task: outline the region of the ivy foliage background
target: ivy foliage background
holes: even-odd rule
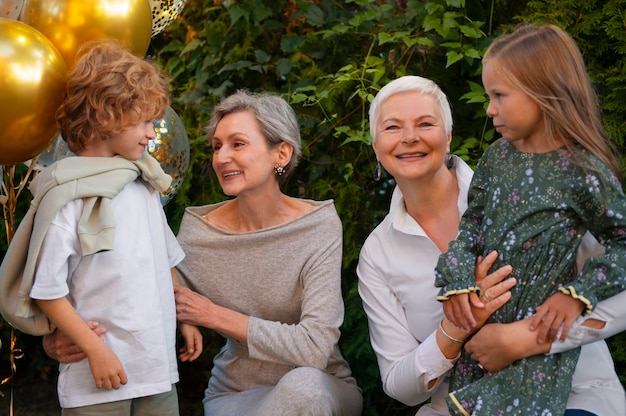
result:
[[[298,113],[303,141],[303,160],[283,188],[287,194],[315,199],[334,199],[344,227],[343,287],[346,311],[340,346],[364,392],[365,415],[408,415],[416,412],[387,397],[382,391],[376,360],[370,346],[367,323],[357,291],[355,270],[361,243],[386,214],[394,182],[385,174],[379,183],[372,179],[375,160],[370,141],[367,114],[373,95],[389,81],[405,74],[421,75],[435,80],[449,96],[454,119],[452,151],[474,165],[495,134],[485,114],[486,100],[480,79],[480,57],[493,38],[521,22],[553,22],[573,35],[583,52],[593,81],[599,86],[607,129],[624,154],[626,31],[626,0],[430,0],[188,0],[181,16],[163,32],[152,39],[149,52],[171,76],[173,108],[185,123],[190,140],[191,158],[188,174],[176,197],[165,207],[173,229],[177,231],[185,206],[218,202],[225,198],[210,167],[211,153],[202,129],[217,101],[240,88],[277,92],[287,99]],[[185,365],[179,390],[195,392],[198,403],[194,408],[200,415],[202,390],[209,375],[211,359],[223,341],[216,334],[207,332],[204,359],[192,369]],[[618,372],[626,377],[625,336],[619,335],[610,341]],[[45,356],[28,362],[35,372],[48,365]],[[190,376],[200,370],[202,381]],[[26,343],[39,343],[23,336]]]

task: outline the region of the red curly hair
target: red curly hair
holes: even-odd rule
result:
[[[136,124],[142,121],[163,118],[170,102],[167,75],[152,62],[134,55],[120,43],[111,39],[101,41],[92,42],[83,46],[79,52],[79,59],[68,77],[63,104],[57,110],[56,119],[61,131],[61,135],[72,152],[77,153],[84,149],[86,144],[95,140],[106,140],[122,131],[126,127]]]

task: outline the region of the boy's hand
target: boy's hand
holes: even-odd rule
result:
[[[560,292],[557,292],[549,298],[541,305],[537,307],[536,312],[531,321],[529,329],[533,331],[539,327],[539,332],[537,338],[537,343],[542,344],[545,342],[552,343],[556,338],[558,331],[562,328],[559,340],[564,342],[573,322],[582,312],[585,306],[581,301],[577,300],[570,296]]]
[[[118,389],[128,381],[124,368],[116,355],[107,345],[103,343],[89,353],[88,358],[91,371],[94,378],[95,384],[98,389],[104,388],[105,390]]]
[[[199,357],[203,350],[202,335],[197,326],[180,322],[179,327],[180,331],[185,343],[185,346],[181,347],[179,357],[182,362],[193,361]]]

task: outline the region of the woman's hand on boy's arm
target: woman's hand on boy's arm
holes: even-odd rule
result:
[[[44,336],[42,342],[43,348],[46,354],[51,358],[62,363],[70,363],[79,361],[87,358],[84,352],[75,344],[61,331],[57,329],[51,334]],[[86,324],[103,340],[103,335],[106,331],[106,328],[96,321],[87,321]]]

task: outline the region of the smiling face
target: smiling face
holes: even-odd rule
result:
[[[396,93],[386,99],[381,105],[379,114],[376,139],[373,145],[377,158],[388,173],[394,177],[397,182],[405,180],[418,180],[432,176],[440,169],[447,169],[444,162],[450,147],[451,134],[446,135],[440,109],[435,98],[431,95],[413,91]]]
[[[156,134],[152,120],[145,120],[124,128],[119,133],[113,134],[107,139],[96,139],[88,142],[83,150],[77,153],[81,156],[104,157],[110,157],[118,155],[128,160],[134,161],[140,159],[142,155],[145,151],[150,140],[154,139]]]
[[[489,103],[486,114],[493,119],[494,128],[499,133],[516,148],[521,151],[541,153],[552,150],[554,146],[546,141],[546,129],[541,110],[537,103],[528,95],[519,89],[515,88],[502,77],[495,66],[490,62],[486,62],[483,67],[482,78],[484,87],[489,99]]]
[[[284,142],[275,148],[270,148],[266,139],[261,132],[261,126],[252,111],[237,111],[224,116],[217,125],[211,143],[213,150],[212,164],[224,193],[230,196],[239,196],[245,193],[274,189],[278,187],[278,182],[275,176],[274,167],[278,164],[285,165],[289,159],[285,159],[285,149],[289,146]]]

